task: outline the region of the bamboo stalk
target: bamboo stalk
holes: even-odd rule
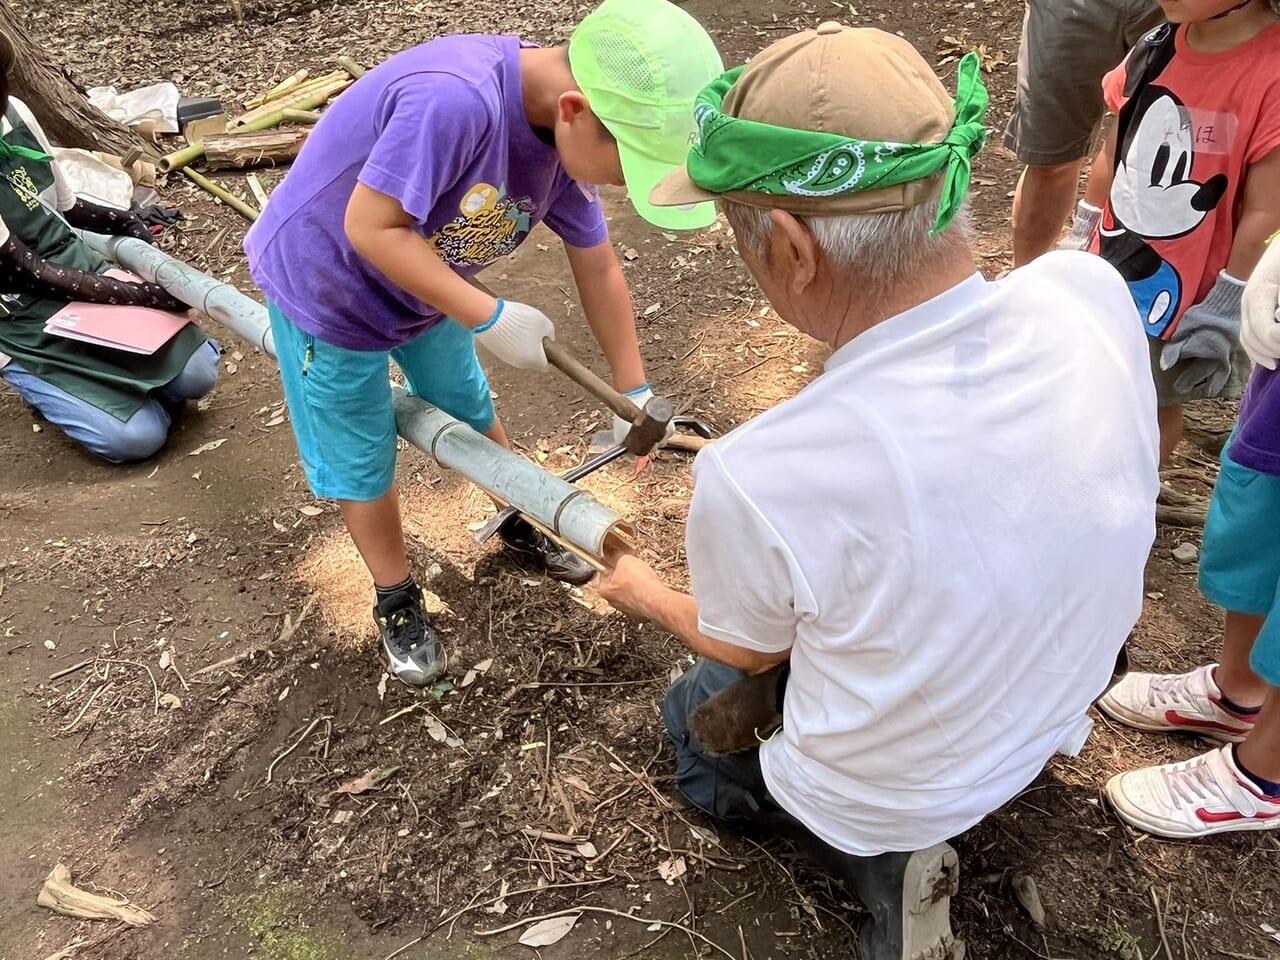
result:
[[[245,113],[233,119],[228,125],[228,132],[238,130],[255,123],[281,109],[310,110],[320,106],[355,82],[342,71],[340,79],[333,79],[323,84],[307,88],[305,93],[300,90],[295,90],[279,100]]]
[[[260,212],[242,200],[188,167],[183,167],[181,172],[197,185],[252,222],[258,220]]]
[[[364,76],[367,71],[354,60],[351,57],[341,56],[336,59],[338,66],[345,70],[353,79],[359,79]]]
[[[303,83],[309,76],[309,69],[303,68],[269,90],[252,98],[245,103],[246,108],[253,108],[281,97]]]
[[[246,179],[251,192],[258,204],[260,210],[265,210],[269,197],[256,175],[251,173],[246,176]]]

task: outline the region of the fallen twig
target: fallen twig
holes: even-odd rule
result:
[[[333,719],[331,714],[313,719],[299,738],[291,745],[275,757],[269,765],[266,774],[266,783],[272,783],[274,771],[277,765],[301,745],[310,735],[319,724]]]
[[[1157,925],[1162,947],[1167,960],[1175,960],[1169,946],[1164,920],[1161,909],[1157,892],[1153,884],[1149,889],[1152,901],[1154,906]],[[1155,960],[1153,956],[1150,960]]]
[[[96,659],[89,659],[81,662],[73,666],[65,668],[56,672],[48,677],[51,683],[76,672],[96,662]]]
[[[113,681],[106,681],[94,690],[71,723],[62,729],[61,733],[68,733],[75,729],[90,707],[96,700],[100,694],[113,685]]]

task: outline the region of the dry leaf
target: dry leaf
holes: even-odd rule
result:
[[[299,512],[303,515],[309,517],[313,517],[321,515],[323,512],[323,508],[315,505],[308,505],[299,508]]]
[[[158,701],[159,705],[167,709],[172,710],[180,709],[182,706],[182,700],[177,696],[171,693],[165,693],[160,696]]]
[[[658,870],[660,877],[669,884],[682,877],[687,873],[687,865],[684,857],[680,856],[670,860],[664,861],[659,864]]]
[[[389,674],[384,672],[381,677],[377,686],[377,691],[380,702],[384,701],[386,694],[389,678]]]
[[[361,776],[333,790],[329,796],[344,795],[359,795],[377,787],[398,772],[399,766],[385,768],[372,768]]]
[[[476,664],[472,669],[479,674],[486,674],[493,665],[494,659],[492,658],[488,658]]]
[[[447,740],[449,735],[443,724],[436,718],[432,715],[428,714],[425,721],[428,733],[432,740],[439,742],[443,742]]]
[[[519,939],[520,944],[534,948],[550,946],[562,940],[573,928],[579,918],[578,914],[568,916],[552,918],[535,924],[526,929]]]
[[[223,438],[205,443],[189,453],[188,456],[196,456],[206,452],[210,452],[217,449],[226,442],[226,438]]]
[[[579,855],[586,859],[591,860],[597,858],[598,854],[597,849],[592,842],[585,842],[576,845],[575,849]]]
[[[162,671],[167,670],[170,666],[172,662],[172,655],[170,650],[164,650],[159,659],[159,669]]]
[[[465,689],[474,683],[477,678],[477,672],[473,669],[467,671],[459,685],[460,687]]]

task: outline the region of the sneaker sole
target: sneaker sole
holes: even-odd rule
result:
[[[1122,775],[1117,775],[1105,785],[1104,793],[1108,802],[1116,814],[1128,824],[1149,834],[1170,839],[1194,839],[1226,833],[1267,831],[1280,829],[1280,816],[1267,820],[1245,819],[1218,824],[1206,824],[1198,828],[1189,828],[1182,825],[1171,826],[1162,822],[1158,823],[1148,818],[1145,812],[1130,804],[1115,785]]]
[[[965,944],[956,939],[952,931],[949,910],[951,897],[957,895],[959,887],[959,861],[957,852],[948,844],[943,843],[913,854],[907,864],[904,881],[903,960],[964,960]]]
[[[1130,711],[1124,707],[1111,701],[1105,697],[1096,703],[1100,711],[1116,721],[1141,732],[1160,733],[1178,733],[1198,735],[1222,743],[1240,743],[1247,737],[1249,731],[1232,732],[1216,727],[1189,725],[1180,725],[1152,720],[1150,716]]]

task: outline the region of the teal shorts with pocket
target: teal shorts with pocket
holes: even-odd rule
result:
[[[393,487],[397,451],[397,435],[390,382],[390,360],[394,360],[404,374],[410,392],[483,433],[494,427],[496,414],[487,378],[477,358],[474,333],[450,319],[436,326],[409,343],[390,351],[355,351],[333,345],[301,329],[269,301],[269,313],[285,395],[305,472],[313,493],[320,498],[365,502],[379,499]]]
[[[1256,471],[1236,463],[1229,455],[1232,442],[1228,441],[1221,458],[1221,471],[1214,490],[1205,528],[1199,577],[1201,590],[1207,598],[1229,611],[1267,617],[1250,656],[1253,672],[1272,686],[1280,686],[1280,477]]]

